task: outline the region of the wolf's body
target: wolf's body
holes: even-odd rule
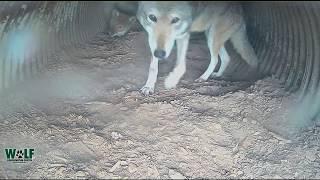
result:
[[[172,48],[176,41],[177,47],[177,59],[175,67],[165,80],[165,86],[167,89],[174,88],[178,83],[185,72],[186,68],[186,54],[188,47],[189,40],[191,32],[205,32],[211,58],[210,63],[207,69],[196,81],[199,82],[206,81],[211,75],[221,77],[229,62],[230,58],[224,46],[226,41],[230,40],[236,50],[241,56],[252,68],[256,68],[258,64],[258,60],[252,47],[247,38],[246,32],[246,28],[243,16],[242,7],[238,4],[234,2],[196,2],[180,1],[176,2],[172,1],[160,2],[162,1],[144,1],[139,3],[137,14],[137,18],[141,24],[148,33],[148,40],[152,55],[148,78],[146,83],[141,90],[143,94],[147,95],[154,92],[154,87],[157,79],[158,69],[158,60],[167,58],[171,52]],[[220,55],[221,61],[221,66],[218,72],[213,72],[218,62],[218,55]]]

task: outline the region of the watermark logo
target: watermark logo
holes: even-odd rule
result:
[[[19,149],[7,148],[9,149],[5,149],[5,153],[7,160],[15,163],[24,163],[28,161],[32,161],[32,160],[34,153],[34,149]]]

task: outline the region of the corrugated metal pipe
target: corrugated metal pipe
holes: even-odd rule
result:
[[[287,91],[300,93],[300,102],[293,114],[294,118],[313,119],[320,119],[320,2],[242,2],[246,16],[248,36],[259,58],[259,72],[264,75],[268,74],[273,75],[284,83]],[[0,91],[3,91],[9,87],[36,74],[44,68],[50,56],[73,47],[79,43],[84,42],[105,29],[108,9],[112,7],[112,2],[79,2],[75,1],[69,2],[41,2],[23,1],[17,2],[3,1],[0,6]],[[241,73],[241,63],[238,68]],[[110,3],[108,7],[105,3]]]

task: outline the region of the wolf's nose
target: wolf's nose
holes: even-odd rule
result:
[[[160,49],[156,49],[154,52],[154,56],[160,59],[161,59],[165,58],[166,54],[166,52],[164,50]]]

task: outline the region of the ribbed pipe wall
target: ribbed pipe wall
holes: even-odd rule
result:
[[[302,119],[319,119],[320,113],[320,24],[320,2],[247,2],[242,4],[246,14],[247,28],[249,39],[255,50],[260,61],[259,70],[262,74],[272,74],[284,83],[286,90],[293,92],[297,92],[300,96],[301,101],[292,113],[292,118]]]
[[[259,58],[259,70],[261,74],[272,74],[283,82],[287,90],[291,92],[299,92],[301,101],[295,116],[301,118],[314,119],[320,116],[320,51],[320,2],[244,2],[243,5],[245,12],[249,39],[253,46]],[[106,2],[1,2],[0,11],[0,91],[5,89],[18,82],[30,77],[38,71],[44,68],[50,55],[57,53],[62,50],[74,47],[79,43],[86,41],[99,32],[104,30],[106,23]],[[241,71],[246,72],[244,66],[240,63],[237,71]]]
[[[18,82],[29,78],[36,74],[44,68],[50,56],[61,51],[75,46],[80,43],[90,39],[104,28],[105,24],[104,2],[55,2],[51,1],[33,2],[13,2],[8,1],[0,3],[0,92],[14,85]]]

